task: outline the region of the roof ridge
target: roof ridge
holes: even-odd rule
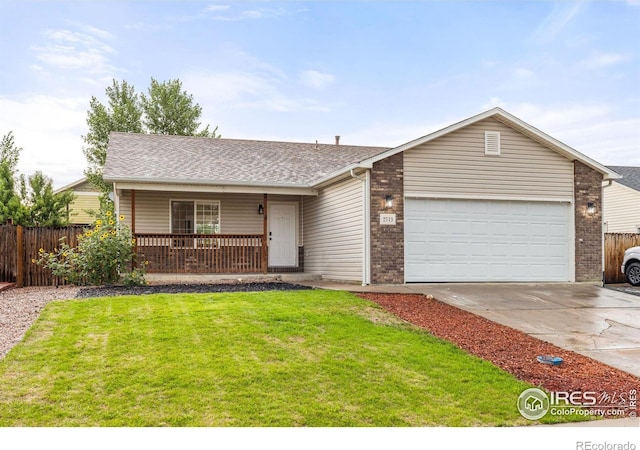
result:
[[[326,147],[353,147],[377,149],[389,149],[394,148],[389,146],[350,144],[338,144],[313,142],[291,141],[260,139],[236,138],[214,138],[206,136],[201,136],[171,135],[156,133],[149,133],[127,132],[113,131],[109,134],[114,134],[130,136],[158,137],[165,138],[185,138],[190,139],[194,138],[199,139],[218,139],[224,141],[231,141],[250,142],[272,144],[283,144],[306,145],[314,145]]]

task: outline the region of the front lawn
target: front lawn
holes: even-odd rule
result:
[[[98,298],[50,303],[22,342],[0,362],[0,426],[484,426],[521,425],[531,423],[519,416],[515,400],[528,385],[490,364],[403,322],[371,303],[344,292],[315,291],[257,293],[154,295]]]

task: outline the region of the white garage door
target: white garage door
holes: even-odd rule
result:
[[[482,281],[570,281],[569,270],[569,221],[570,205],[566,203],[466,200],[407,199],[405,203],[405,276],[407,282]]]

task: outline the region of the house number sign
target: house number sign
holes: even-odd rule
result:
[[[396,225],[396,214],[380,214],[380,224],[383,225]]]

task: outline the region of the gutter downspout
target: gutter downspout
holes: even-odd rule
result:
[[[356,175],[353,168],[350,172],[351,177],[359,180],[364,183],[363,196],[362,200],[364,221],[363,246],[362,284],[364,286],[370,284],[370,216],[369,212],[370,208],[370,171],[366,169],[364,177]]]

